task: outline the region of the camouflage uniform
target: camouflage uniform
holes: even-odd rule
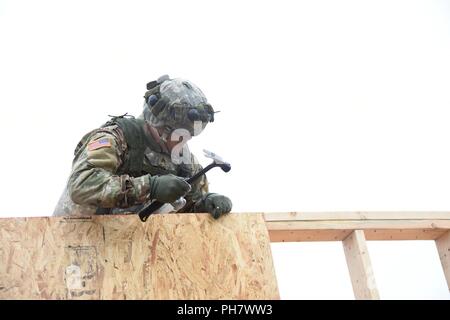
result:
[[[123,210],[112,210],[113,213],[133,212],[136,205],[141,204],[150,199],[148,174],[154,175],[173,174],[186,177],[192,176],[202,168],[193,154],[190,154],[192,161],[192,165],[181,164],[177,165],[172,162],[170,156],[161,152],[157,147],[153,149],[149,147],[146,149],[143,166],[144,170],[143,175],[135,177],[125,173],[121,174],[121,168],[127,153],[127,145],[120,127],[114,125],[92,131],[81,140],[76,150],[71,173],[66,187],[55,210],[54,215],[94,215],[99,208],[128,208]],[[192,185],[192,189],[186,196],[187,203],[181,211],[186,212],[195,212],[194,203],[209,191],[206,176],[204,176]],[[97,142],[104,140],[103,145]]]
[[[162,127],[161,120],[162,116],[147,121],[152,115],[144,116],[148,109],[144,108],[143,120],[135,119],[136,123],[140,124],[142,130],[146,132],[145,149],[138,172],[132,172],[129,167],[130,163],[130,141],[127,141],[123,128],[112,120],[102,127],[94,130],[84,136],[75,150],[75,155],[72,166],[72,171],[65,189],[54,211],[54,215],[90,215],[102,213],[116,213],[135,212],[138,205],[145,203],[151,199],[149,175],[159,175],[172,174],[183,177],[190,177],[202,169],[194,155],[190,153],[188,148],[183,149],[184,157],[191,158],[191,163],[175,164],[163,146],[153,138],[149,131],[148,125],[151,124],[155,127]],[[186,204],[180,211],[185,212],[195,212],[195,205],[208,191],[208,182],[204,175],[194,183],[190,192],[185,196]],[[181,107],[186,102],[179,99],[170,106]],[[192,131],[193,127],[186,127],[187,130]],[[172,115],[176,114],[169,108]],[[203,109],[199,109],[202,116]],[[171,122],[166,120],[166,124]]]

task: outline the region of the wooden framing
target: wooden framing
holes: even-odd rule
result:
[[[329,213],[294,213],[265,213],[264,215],[270,236],[272,242],[297,241],[342,241],[350,235],[353,230],[363,230],[367,240],[435,240],[444,234],[450,227],[450,212],[432,212],[428,213],[422,212],[379,212]]]
[[[376,285],[372,267],[365,239],[364,232],[361,230],[354,230],[343,242],[344,250],[355,296],[358,299],[379,299],[379,294]]]
[[[436,244],[438,251],[440,259],[449,289],[450,291],[450,231],[447,231],[446,233],[441,236],[437,239],[436,240]]]
[[[434,240],[448,285],[450,290],[450,212],[344,212],[306,213],[293,212],[289,213],[234,213],[215,221],[209,214],[183,214],[155,215],[146,223],[141,223],[136,215],[80,217],[0,218],[0,289],[0,299],[202,299],[277,299],[279,296],[269,242],[300,241],[342,241],[354,292],[356,299],[380,299],[365,240]]]
[[[379,299],[378,293],[367,247],[365,240],[435,240],[444,273],[450,291],[450,212],[336,212],[310,213],[291,212],[287,213],[265,213],[264,215],[271,242],[327,241],[342,241],[356,299]]]

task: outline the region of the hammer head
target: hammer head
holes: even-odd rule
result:
[[[214,163],[218,165],[224,172],[227,172],[231,170],[231,165],[223,160],[221,157],[214,153],[210,151],[203,149],[203,150],[205,157],[210,158],[214,161]]]

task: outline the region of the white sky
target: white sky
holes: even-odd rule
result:
[[[201,87],[216,110],[221,110],[213,124],[190,144],[204,165],[209,162],[199,152],[203,147],[216,152],[233,164],[229,175],[218,170],[210,172],[211,190],[231,196],[235,212],[296,211],[450,210],[450,91],[450,1],[199,1],[0,1],[0,90],[2,153],[0,160],[2,174],[0,216],[39,216],[51,214],[68,177],[74,147],[84,133],[106,122],[108,114],[140,114],[146,83],[164,74],[188,78]],[[281,296],[286,299],[353,299],[341,243],[291,243],[272,245]],[[369,242],[369,248],[381,297],[385,299],[450,299],[433,242]]]

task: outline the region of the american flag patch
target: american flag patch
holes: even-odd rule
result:
[[[111,147],[111,143],[109,138],[103,138],[89,143],[88,146],[88,150],[91,151],[96,150],[103,147]]]

